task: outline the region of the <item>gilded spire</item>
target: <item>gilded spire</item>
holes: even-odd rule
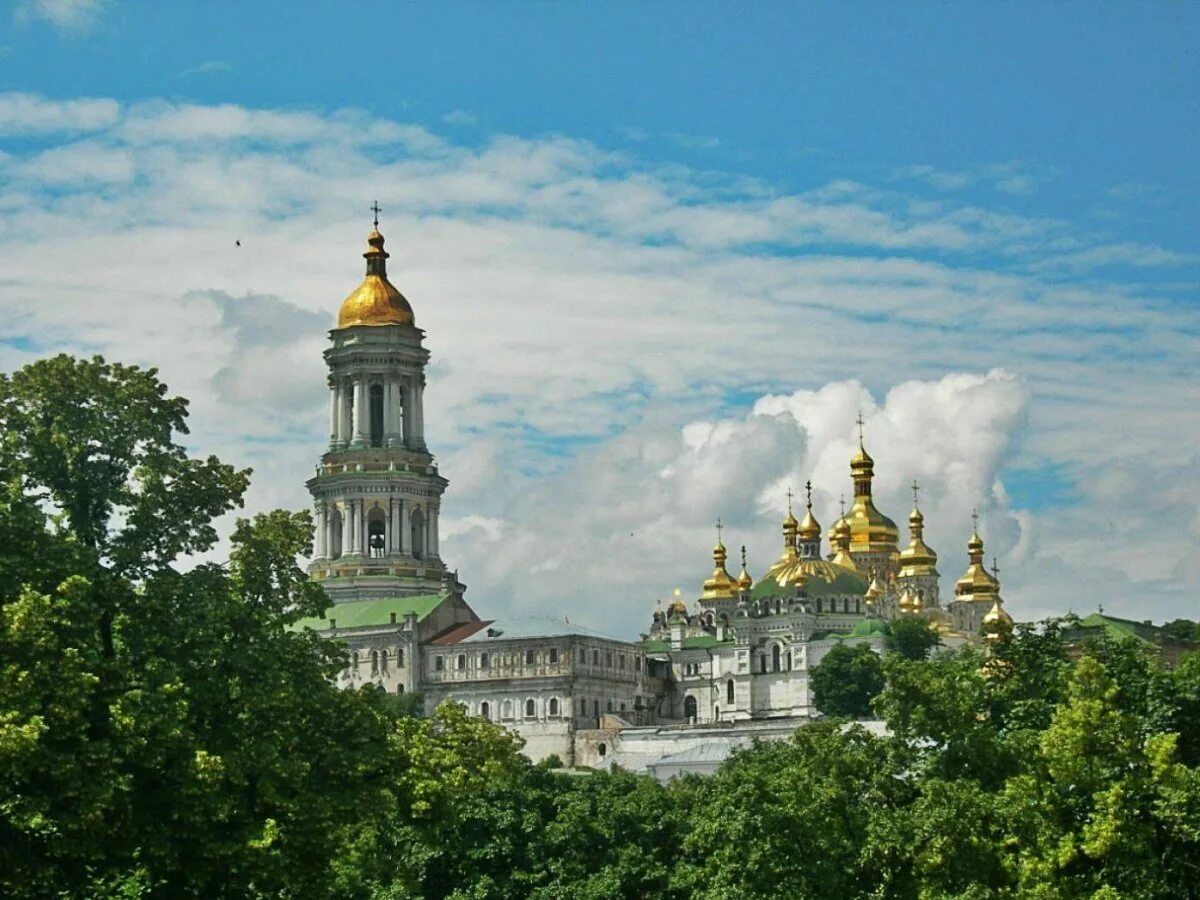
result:
[[[955,585],[955,597],[962,600],[988,601],[998,597],[999,585],[997,577],[988,572],[983,562],[984,544],[978,530],[978,513],[972,509],[973,530],[967,545],[969,560],[968,569]]]
[[[821,535],[821,527],[812,512],[812,488],[811,479],[805,483],[806,495],[806,514],[798,529],[798,535],[801,540],[808,541],[819,540]]]
[[[753,584],[753,580],[748,572],[746,562],[746,548],[743,544],[741,547],[741,570],[736,580],[737,587],[741,590],[749,590]]]
[[[910,540],[908,546],[899,553],[900,570],[898,574],[900,578],[918,576],[939,576],[936,569],[937,555],[923,540],[923,515],[919,508],[918,496],[919,484],[914,480],[911,486],[914,498],[914,506],[909,518]]]

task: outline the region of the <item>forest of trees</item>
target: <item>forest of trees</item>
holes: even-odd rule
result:
[[[873,736],[847,719],[829,718],[798,730],[791,739],[740,750],[715,776],[662,784],[624,772],[570,773],[524,760],[516,737],[449,704],[422,718],[375,689],[338,691],[330,678],[342,666],[341,649],[289,624],[322,611],[327,601],[296,564],[310,549],[311,524],[306,513],[275,512],[236,522],[227,563],[188,564],[217,543],[216,519],[240,506],[250,473],[185,452],[187,401],[169,396],[154,372],[60,355],[0,379],[0,895],[7,897],[579,898],[1083,898],[1200,897],[1200,653],[1167,671],[1132,643],[1100,639],[1070,657],[1057,621],[1001,634],[992,654],[938,652],[916,628],[882,657],[849,648],[813,681],[824,708],[852,715],[868,708],[889,723],[890,737]]]

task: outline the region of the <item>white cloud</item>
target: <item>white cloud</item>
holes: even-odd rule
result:
[[[19,22],[42,19],[61,31],[78,33],[88,31],[94,26],[107,4],[107,0],[22,0],[16,8],[15,17]]]
[[[303,484],[326,439],[325,388],[320,351],[339,302],[358,282],[370,200],[381,201],[394,280],[412,301],[433,353],[426,413],[433,443],[450,483],[445,550],[482,607],[561,605],[578,614],[612,609],[610,629],[628,632],[645,618],[647,598],[703,578],[717,514],[747,543],[756,572],[773,559],[784,486],[814,478],[822,519],[828,524],[845,479],[854,413],[863,407],[885,510],[903,522],[909,481],[919,479],[944,575],[958,575],[969,507],[985,510],[985,532],[1018,612],[1094,606],[1097,596],[1114,612],[1187,611],[1184,598],[1199,587],[1196,492],[1169,488],[1180,472],[1193,472],[1200,431],[1194,383],[1197,307],[1112,276],[1113,244],[1064,221],[1033,218],[844,180],[795,196],[747,179],[654,168],[580,140],[495,137],[474,148],[426,130],[353,111],[273,110],[151,102],[124,109],[114,102],[0,94],[0,131],[42,137],[0,159],[0,364],[17,366],[39,351],[66,349],[159,366],[173,389],[192,398],[193,446],[257,468],[250,507],[307,505]],[[1043,510],[1015,502],[1018,472],[1058,466],[1077,489],[1067,505]],[[1135,527],[1104,532],[1114,502],[1136,510]],[[1182,267],[1194,261],[1172,254],[1157,263]],[[1123,258],[1154,253],[1130,241]]]

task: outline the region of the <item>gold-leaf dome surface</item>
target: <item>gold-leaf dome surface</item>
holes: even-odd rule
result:
[[[368,250],[363,255],[367,262],[366,274],[361,284],[342,302],[338,317],[338,328],[346,328],[354,326],[415,325],[415,319],[411,305],[401,293],[387,278],[385,261],[390,255],[383,250],[384,237],[375,229],[368,237]]]

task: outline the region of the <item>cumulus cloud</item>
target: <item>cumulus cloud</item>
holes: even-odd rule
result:
[[[1137,255],[1068,222],[1024,217],[931,195],[842,180],[793,196],[754,180],[654,167],[569,136],[532,140],[500,135],[466,147],[432,131],[350,110],[262,110],[153,101],[126,108],[105,99],[56,100],[0,93],[0,133],[38,135],[0,158],[0,363],[7,368],[60,348],[158,366],[173,389],[192,398],[193,446],[257,468],[250,508],[307,505],[303,484],[327,439],[322,348],[339,302],[359,281],[368,202],[381,200],[393,279],[412,302],[433,354],[426,412],[431,442],[450,481],[444,548],[483,608],[558,606],[625,634],[644,620],[646,599],[703,578],[718,514],[759,571],[774,558],[784,489],[813,478],[820,514],[828,524],[844,489],[856,411],[863,409],[885,509],[902,523],[911,480],[918,479],[946,577],[957,575],[969,508],[978,507],[1018,612],[1090,607],[1187,612],[1183,598],[1198,588],[1195,491],[1170,489],[1196,463],[1195,310],[1138,281],[1146,261],[1187,281],[1189,258],[1136,245]],[[1026,471],[1058,466],[1078,489],[1050,503],[1010,490]],[[1099,529],[1117,502],[1137,511],[1112,533]]]

